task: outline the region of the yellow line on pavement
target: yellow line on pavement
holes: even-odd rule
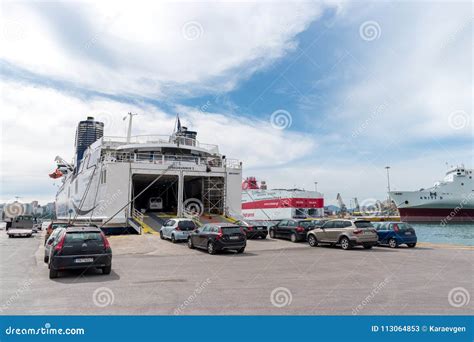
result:
[[[427,242],[421,242],[417,243],[418,248],[419,247],[429,247],[433,248],[450,249],[470,250],[474,251],[474,246],[457,245],[453,244],[430,243]]]

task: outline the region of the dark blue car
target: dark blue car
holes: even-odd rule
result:
[[[391,248],[395,248],[402,244],[406,244],[408,247],[412,248],[416,246],[417,241],[417,237],[414,229],[409,224],[402,222],[379,222],[375,224],[375,226],[377,232],[380,245],[387,245],[391,247]]]

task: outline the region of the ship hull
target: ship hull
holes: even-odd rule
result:
[[[412,222],[425,222],[438,223],[444,225],[452,223],[474,223],[474,209],[466,208],[399,208],[400,215],[401,221]]]

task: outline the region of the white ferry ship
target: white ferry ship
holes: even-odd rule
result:
[[[155,210],[169,215],[181,217],[191,212],[198,215],[205,213],[210,214],[224,215],[230,212],[240,215],[241,211],[241,201],[242,163],[219,153],[218,146],[200,143],[196,138],[197,133],[182,127],[179,119],[174,133],[170,136],[131,136],[132,114],[129,113],[129,128],[127,137],[117,137],[103,136],[103,124],[90,117],[79,123],[76,136],[76,155],[75,162],[70,164],[57,156],[57,169],[49,177],[63,179],[56,196],[56,213],[58,219],[90,222],[100,226],[109,233],[120,232],[131,229],[140,232],[140,228],[133,218],[149,210]]]
[[[397,207],[400,214],[401,220],[411,222],[439,222],[443,224],[458,222],[474,223],[474,192],[473,171],[462,166],[458,166],[448,170],[443,181],[435,183],[433,187],[416,191],[391,191],[390,196]]]
[[[316,191],[309,191],[297,189],[276,189],[268,190],[265,182],[258,183],[255,177],[248,177],[242,184],[242,217],[257,220],[275,220],[293,218],[301,218],[320,217],[324,216],[324,199],[322,194]]]

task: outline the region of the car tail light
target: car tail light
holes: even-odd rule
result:
[[[221,238],[223,237],[223,233],[221,228],[219,228],[218,235],[217,233],[216,240],[222,239]]]
[[[353,232],[353,234],[357,234],[355,235],[360,234],[363,232],[362,229],[355,229]]]
[[[297,227],[296,230],[298,232],[304,232],[305,228],[304,230],[304,227]]]
[[[253,231],[253,227],[249,226],[251,227],[247,227],[248,232],[249,231]]]
[[[110,248],[110,244],[104,233],[102,231],[101,235],[103,240],[104,246],[105,249],[109,249]]]
[[[64,234],[59,242],[55,247],[56,252],[57,251],[61,251],[64,245],[66,234]]]
[[[181,230],[179,226],[174,229],[177,231],[181,231]]]

